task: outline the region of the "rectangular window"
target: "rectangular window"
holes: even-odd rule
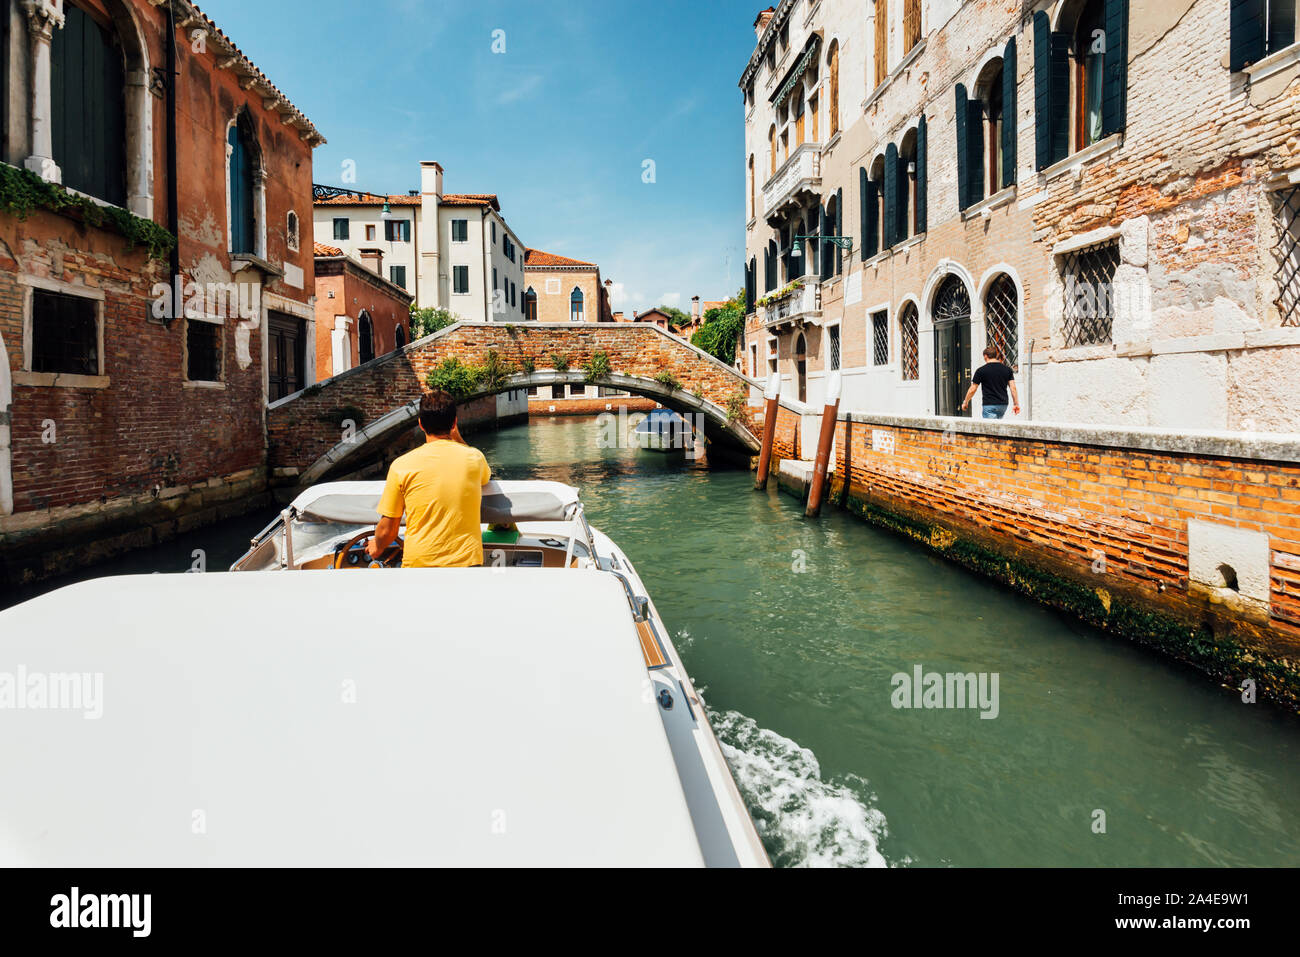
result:
[[[452,242],[468,242],[468,221],[461,219],[451,221]]]
[[[498,271],[496,267],[493,267],[492,272],[492,288],[495,293],[500,287],[498,284]]]
[[[385,222],[385,240],[391,242],[410,242],[410,220],[392,220]]]
[[[468,266],[462,265],[453,266],[453,292],[459,294],[467,294],[469,291],[469,271]]]
[[[871,315],[873,342],[873,365],[878,366],[888,365],[889,359],[889,336],[887,311],[879,311]]]
[[[1110,241],[1068,253],[1063,258],[1061,269],[1064,291],[1063,335],[1066,349],[1080,346],[1109,344],[1112,340],[1114,294],[1114,278],[1120,262],[1118,242]]]
[[[406,266],[390,266],[390,281],[404,289],[406,288]]]
[[[837,325],[829,328],[829,369],[833,371],[841,369],[841,348],[840,327]]]
[[[99,375],[98,300],[35,289],[32,295],[32,358],[31,371],[92,376]]]
[[[560,399],[564,398],[564,385],[553,385],[551,388],[551,397],[554,399]]]
[[[346,218],[333,218],[333,238],[336,240],[348,240],[350,237],[350,221]]]
[[[192,382],[220,382],[222,378],[223,353],[222,344],[223,325],[200,319],[186,319],[186,379]]]
[[[376,226],[372,225],[367,225],[365,228],[365,237],[366,241],[373,242],[376,238]]]
[[[491,242],[495,245],[497,238],[497,233],[495,220],[491,224]]]
[[[585,385],[573,384],[569,386],[570,397],[585,397],[586,391]]]

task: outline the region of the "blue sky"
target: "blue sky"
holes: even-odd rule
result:
[[[330,142],[314,151],[315,181],[340,186],[344,160],[356,161],[358,188],[396,193],[419,187],[418,162],[431,158],[444,165],[447,192],[498,192],[507,220],[528,246],[596,263],[623,291],[614,308],[641,310],[662,302],[688,309],[691,295],[720,300],[743,285],[744,200],[743,115],[738,80],[754,44],[752,24],[762,0],[608,0],[476,0],[201,0],[201,7],[318,127]],[[643,183],[644,160],[654,160],[655,183]],[[505,53],[492,52],[496,30],[504,31]]]

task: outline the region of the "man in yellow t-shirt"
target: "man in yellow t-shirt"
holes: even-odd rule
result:
[[[456,401],[446,392],[436,390],[421,397],[418,418],[427,441],[422,446],[397,458],[391,465],[378,508],[380,519],[374,536],[365,551],[377,560],[398,535],[404,513],[406,517],[403,567],[473,567],[484,563],[480,519],[482,488],[492,476],[483,453],[465,444],[456,427]]]

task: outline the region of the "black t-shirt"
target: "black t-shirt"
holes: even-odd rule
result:
[[[976,371],[973,378],[973,383],[982,387],[982,397],[983,405],[1009,405],[1008,392],[1008,383],[1014,379],[1014,371],[1003,362],[989,362]]]

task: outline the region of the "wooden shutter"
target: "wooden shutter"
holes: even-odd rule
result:
[[[1003,169],[1001,186],[1006,189],[1017,181],[1017,129],[1018,125],[1017,94],[1017,50],[1016,39],[1011,37],[1004,48],[1002,82],[1003,116],[1002,120],[1001,145],[1003,156]]]
[[[1051,33],[1048,15],[1040,10],[1034,17],[1035,142],[1036,152],[1036,169],[1042,169],[1064,158],[1069,153],[1069,54],[1070,36],[1065,33]]]
[[[1258,61],[1265,56],[1265,0],[1230,0],[1230,67],[1232,71],[1239,71],[1248,65]]]
[[[864,261],[879,253],[879,237],[877,233],[878,209],[879,200],[875,183],[869,177],[866,168],[860,168],[859,172],[861,259]]]
[[[124,58],[114,36],[79,7],[67,4],[64,28],[55,30],[51,44],[51,133],[53,160],[60,166],[64,185],[117,205],[126,204],[126,144],[125,129]]]
[[[235,253],[255,253],[254,236],[254,207],[252,165],[252,156],[246,138],[241,131],[241,123],[237,122],[230,127],[228,141],[232,149],[229,162],[229,189],[231,220],[231,251]]]
[[[970,179],[969,135],[968,127],[970,114],[965,86],[957,83],[955,90],[955,122],[957,146],[957,161],[958,199],[959,209],[964,210],[970,205],[970,189],[969,185]]]
[[[923,114],[918,123],[916,145],[916,191],[915,208],[916,230],[918,234],[926,232],[927,228],[927,121]]]
[[[1103,60],[1102,135],[1108,136],[1123,130],[1126,122],[1128,0],[1105,0],[1105,48]]]
[[[898,151],[895,144],[891,143],[886,147],[884,162],[883,193],[884,191],[883,242],[884,248],[891,248],[898,242],[897,215],[898,161]]]
[[[1070,51],[1072,40],[1069,33],[1059,32],[1051,34],[1050,45],[1050,80],[1051,90],[1049,116],[1053,162],[1063,159],[1070,154]]]
[[[771,262],[770,248],[765,248],[764,253],[764,270],[765,292],[769,292],[773,289]]]

